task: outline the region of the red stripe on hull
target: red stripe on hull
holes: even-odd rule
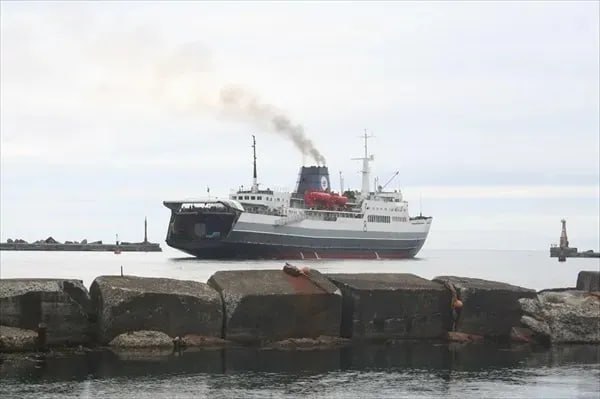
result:
[[[405,259],[411,257],[408,251],[381,253],[369,251],[345,251],[327,252],[313,251],[309,252],[299,251],[289,251],[291,252],[279,253],[273,253],[271,259],[290,260],[305,260],[309,259],[313,260],[322,259],[363,259],[367,260],[386,259]]]

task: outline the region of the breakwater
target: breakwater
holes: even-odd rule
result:
[[[439,340],[467,342],[486,340],[550,344],[559,343],[600,343],[600,295],[597,291],[600,278],[600,272],[580,272],[576,288],[536,291],[499,282],[455,276],[442,276],[429,280],[410,274],[322,274],[316,270],[291,268],[287,270],[246,270],[217,272],[205,283],[170,279],[129,276],[102,276],[95,279],[88,291],[80,280],[38,279],[0,279],[0,351],[36,350],[54,346],[162,347],[179,349],[195,346],[250,345],[278,349],[302,349],[329,348],[367,342],[396,342],[408,340]]]
[[[578,251],[578,248],[569,246],[569,242],[566,230],[566,219],[561,220],[562,228],[558,246],[554,244],[550,246],[550,256],[558,258],[559,262],[563,262],[566,261],[566,258],[600,258],[600,252],[596,252],[592,250],[582,251]]]
[[[578,248],[568,247],[560,247],[556,246],[550,248],[550,256],[555,257],[560,259],[569,258],[600,258],[600,252],[596,252],[592,250],[578,251]]]
[[[161,252],[162,250],[158,243],[153,243],[148,240],[147,227],[147,218],[144,221],[144,238],[142,242],[127,242],[119,241],[118,234],[114,244],[105,244],[101,241],[96,241],[90,242],[86,239],[79,241],[70,241],[60,242],[56,240],[51,236],[43,240],[38,240],[34,242],[30,243],[22,239],[9,239],[4,243],[0,243],[0,250],[21,251],[87,251],[110,252],[120,253],[121,252]]]
[[[162,250],[159,244],[147,242],[143,243],[124,243],[114,244],[92,243],[53,243],[39,242],[33,243],[17,242],[0,243],[0,250],[25,251],[87,251],[110,252],[161,252]]]

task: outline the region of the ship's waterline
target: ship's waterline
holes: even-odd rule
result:
[[[398,259],[414,257],[422,247],[424,240],[412,242],[412,246],[389,248],[375,248],[371,247],[361,248],[357,246],[351,247],[338,247],[326,244],[321,247],[265,244],[264,242],[253,242],[235,243],[223,241],[205,245],[178,243],[173,243],[173,246],[199,258],[214,259]]]

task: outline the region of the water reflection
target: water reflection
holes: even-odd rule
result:
[[[285,381],[286,375],[296,379],[299,375],[309,376],[337,371],[350,372],[357,371],[389,372],[406,370],[427,372],[444,379],[450,379],[465,372],[483,372],[511,377],[508,370],[531,369],[561,365],[599,364],[600,360],[600,346],[565,346],[548,349],[525,346],[469,345],[448,345],[412,342],[393,345],[377,345],[353,346],[332,350],[298,351],[264,350],[252,348],[234,348],[207,350],[187,350],[180,353],[169,351],[122,351],[100,350],[88,352],[54,353],[43,355],[3,355],[0,373],[1,381],[16,380],[23,382],[81,381],[91,378],[98,379],[120,377],[163,376],[189,374],[230,374],[256,372],[277,374],[279,379]]]
[[[447,398],[495,397],[502,391],[502,396],[531,397],[562,397],[566,396],[597,397],[600,388],[596,382],[600,376],[599,348],[595,346],[570,346],[547,349],[538,349],[525,346],[463,345],[438,345],[416,341],[386,346],[353,346],[335,350],[303,351],[262,350],[250,348],[232,348],[212,350],[189,350],[178,353],[167,351],[121,351],[101,350],[89,352],[51,353],[44,355],[3,355],[0,367],[0,391],[3,397],[104,397],[115,398],[138,397],[146,398],[167,397],[234,397],[267,396],[290,397],[307,396],[344,398],[355,397],[443,396]]]

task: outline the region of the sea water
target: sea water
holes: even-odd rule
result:
[[[386,398],[409,397],[479,398],[483,397],[598,398],[600,394],[600,346],[558,346],[550,349],[519,345],[470,344],[466,345],[407,342],[393,345],[357,346],[333,350],[299,351],[280,351],[245,348],[187,351],[175,354],[170,351],[116,352],[105,350],[49,354],[45,356],[3,355],[0,359],[0,397],[154,398],[163,397],[251,397]],[[579,270],[600,270],[600,260],[572,258],[561,264],[545,251],[503,251],[423,250],[417,258],[408,260],[361,260],[351,261],[311,260],[292,262],[327,272],[392,272],[413,273],[426,278],[442,275],[453,275],[491,279],[534,289],[574,287]],[[124,274],[205,281],[217,270],[280,269],[283,261],[205,261],[192,258],[167,248],[164,253],[139,253],[33,252],[0,251],[0,278],[80,278],[88,288],[95,276],[120,274],[122,266]]]

